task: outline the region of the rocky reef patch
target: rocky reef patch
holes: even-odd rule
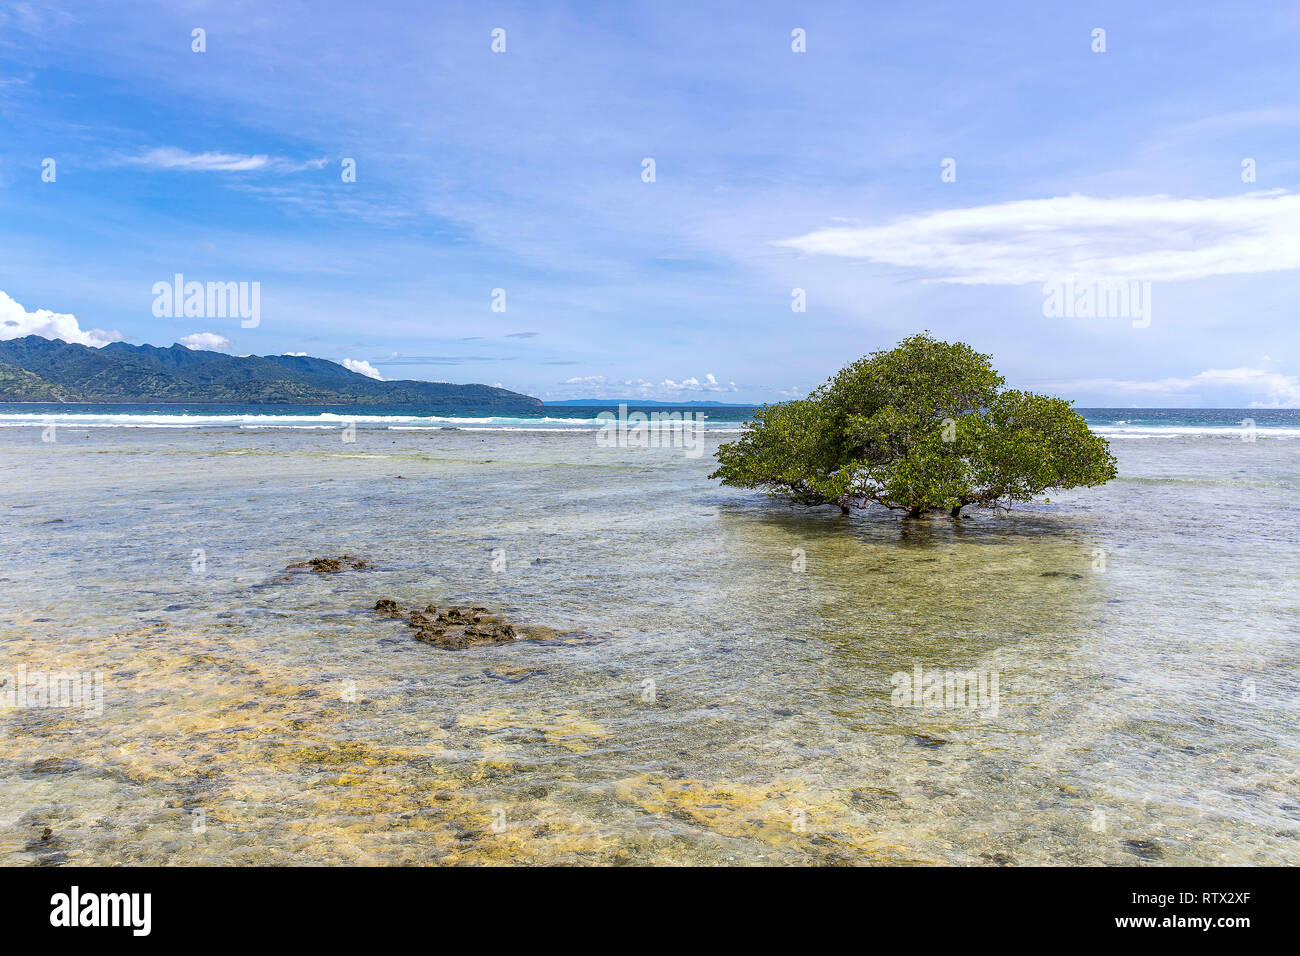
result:
[[[411,629],[415,640],[447,650],[457,650],[482,645],[506,644],[517,641],[544,642],[556,645],[583,645],[603,642],[607,638],[579,629],[558,630],[538,625],[521,628],[502,613],[481,605],[439,604],[405,604],[392,598],[380,598],[369,609],[381,617],[401,620]],[[318,557],[291,564],[260,587],[289,584],[303,574],[331,575],[346,571],[379,570],[371,561],[348,554],[335,557]]]
[[[336,573],[348,570],[363,570],[370,569],[371,565],[365,560],[346,554],[335,557],[320,557],[289,565],[285,569],[285,571],[308,571],[319,574],[330,573]]]
[[[387,617],[404,619],[408,626],[414,630],[416,640],[446,649],[461,649],[475,645],[504,643],[514,641],[518,638],[515,627],[501,616],[492,612],[486,607],[453,605],[440,608],[434,605],[404,608],[393,599],[379,599],[372,609],[377,613]]]

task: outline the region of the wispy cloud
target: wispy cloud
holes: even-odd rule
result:
[[[502,361],[506,359],[475,355],[463,356],[402,356],[395,354],[385,358],[378,358],[370,360],[371,366],[412,366],[435,365],[457,365],[468,362],[489,362]]]
[[[1219,275],[1300,269],[1300,195],[1277,190],[1214,199],[1179,199],[1163,196],[1100,199],[1081,195],[1010,202],[903,217],[883,226],[827,228],[776,243],[809,254],[859,259],[919,271],[938,281],[963,284],[1024,284],[1068,276],[1121,277],[1148,280],[1184,280]]]
[[[323,168],[326,160],[322,158],[304,161],[296,161],[264,154],[246,154],[215,152],[194,153],[172,147],[162,147],[149,150],[137,156],[126,157],[121,161],[127,164],[159,170],[213,172],[241,172],[261,170],[270,170],[288,172]]]
[[[1059,389],[1186,397],[1200,399],[1227,391],[1244,396],[1250,407],[1300,407],[1300,376],[1252,368],[1239,367],[1231,369],[1209,369],[1188,377],[1170,377],[1148,381],[1102,378],[1073,380],[1051,386]]]

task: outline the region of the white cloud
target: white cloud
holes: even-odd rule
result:
[[[1074,276],[1169,281],[1220,275],[1300,269],[1300,195],[1274,190],[1213,199],[1177,199],[1166,196],[1095,198],[1082,195],[1010,202],[909,216],[876,227],[831,227],[775,243],[807,253],[852,258],[923,271],[938,281],[965,284],[1021,284]]]
[[[6,293],[0,291],[0,340],[17,338],[33,334],[52,339],[95,347],[99,347],[125,338],[120,332],[97,329],[82,330],[75,315],[58,313],[43,309],[29,312]]]
[[[344,358],[341,364],[350,371],[363,375],[376,380],[383,381],[381,374],[369,361],[363,360],[356,360],[349,358]]]
[[[178,343],[194,350],[220,350],[228,348],[231,344],[231,340],[216,333],[204,332],[197,332],[178,339]]]
[[[153,169],[189,171],[239,172],[266,169],[273,169],[281,171],[296,171],[322,168],[326,162],[324,158],[298,162],[262,154],[238,154],[215,152],[192,153],[173,147],[163,147],[150,150],[138,156],[125,158],[124,162]]]
[[[729,392],[736,391],[737,387],[734,382],[723,384],[717,381],[713,374],[707,374],[703,381],[693,377],[687,378],[679,382],[667,379],[660,383],[658,388],[672,392]]]
[[[1118,380],[1105,378],[1076,380],[1049,386],[1055,390],[1065,389],[1098,392],[1127,392],[1194,397],[1217,394],[1232,396],[1234,403],[1244,402],[1251,407],[1300,407],[1300,376],[1249,368],[1209,369],[1190,377],[1181,378],[1173,377],[1149,381]]]
[[[575,377],[564,380],[562,384],[586,387],[602,387],[606,384],[607,380],[605,376],[591,376]]]
[[[572,387],[571,391],[580,393],[581,397],[624,397],[661,400],[679,398],[686,393],[706,393],[735,392],[739,388],[734,382],[720,383],[713,374],[706,374],[703,380],[691,377],[678,381],[666,379],[658,383],[643,379],[612,380],[602,375],[575,377],[564,380],[562,384]]]
[[[159,169],[195,171],[246,171],[264,168],[270,163],[268,155],[244,155],[213,152],[191,153],[171,147],[149,150],[140,156],[127,159],[128,163]]]
[[[299,351],[295,352],[290,352],[282,353],[286,356],[295,357],[305,357],[308,353],[304,351]]]

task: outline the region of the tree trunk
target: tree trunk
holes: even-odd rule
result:
[[[960,518],[960,512],[962,506],[958,505],[960,506],[953,507],[950,512],[950,516],[954,519]]]
[[[850,513],[850,509],[848,505],[842,504],[840,506],[842,516],[843,515],[847,515]]]
[[[920,518],[922,513],[920,507],[911,507],[908,512],[906,516],[908,518]]]

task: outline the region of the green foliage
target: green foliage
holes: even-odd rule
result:
[[[49,402],[277,404],[366,406],[412,406],[463,410],[534,411],[544,407],[540,400],[498,387],[415,381],[376,381],[322,359],[296,356],[235,356],[217,352],[191,350],[179,345],[166,349],[115,342],[100,349],[33,336],[0,341],[0,402],[34,401]]]
[[[25,369],[0,362],[0,394],[6,401],[19,402],[59,402],[65,399],[58,387],[46,381],[39,376]]]
[[[718,449],[718,468],[711,476],[731,486],[766,489],[770,494],[808,505],[836,504],[845,510],[874,502],[915,516],[934,509],[955,513],[968,504],[1004,508],[1049,490],[1098,485],[1116,476],[1116,465],[1105,440],[1094,434],[1066,400],[1002,388],[1004,380],[991,366],[989,358],[963,343],[945,343],[921,333],[851,364],[805,399],[760,408],[737,440]]]

